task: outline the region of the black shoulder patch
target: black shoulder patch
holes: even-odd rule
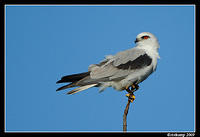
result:
[[[152,62],[152,58],[146,54],[140,56],[139,57],[132,61],[131,60],[124,64],[120,64],[120,65],[116,67],[119,69],[130,69],[128,68],[133,69],[138,69],[142,68],[146,66],[149,66]]]

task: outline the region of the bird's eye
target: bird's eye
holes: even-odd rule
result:
[[[142,39],[147,39],[151,37],[148,36],[142,36]]]

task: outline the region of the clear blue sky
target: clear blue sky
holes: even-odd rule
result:
[[[103,59],[105,55],[114,54],[120,51],[132,48],[137,34],[145,31],[153,33],[158,38],[160,45],[159,53],[161,58],[158,62],[157,70],[146,80],[140,84],[140,89],[135,93],[136,97],[135,101],[130,106],[127,119],[128,131],[194,131],[195,125],[194,118],[194,99],[195,95],[194,82],[194,8],[192,5],[188,6],[10,6],[6,6],[6,92],[5,90],[6,108],[5,119],[6,131],[122,131],[123,123],[123,113],[127,102],[126,91],[120,92],[108,87],[104,92],[98,94],[98,88],[92,88],[82,92],[72,95],[65,95],[66,91],[56,92],[56,89],[62,85],[56,85],[56,81],[65,75],[87,71],[89,65],[97,63]]]

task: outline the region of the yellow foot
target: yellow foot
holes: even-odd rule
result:
[[[132,94],[129,93],[125,95],[128,97],[131,102],[133,102],[135,100],[135,96],[136,95]]]

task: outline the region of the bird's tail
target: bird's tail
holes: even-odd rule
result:
[[[68,88],[75,87],[75,84],[73,83],[71,83],[67,85],[61,87],[56,90],[57,91],[63,90]]]
[[[79,81],[80,80],[90,75],[90,72],[85,72],[81,73],[75,74],[64,76],[61,78],[62,79],[56,82],[57,84],[60,83],[73,82]]]
[[[89,77],[90,73],[91,72],[85,72],[83,73],[82,73],[70,75],[65,76],[61,78],[62,79],[56,82],[57,84],[60,83],[65,83],[70,82],[69,84],[61,87],[56,90],[57,91],[63,90],[68,88],[77,87],[78,85],[78,88],[74,89],[73,90],[68,92],[67,94],[73,94],[87,89],[95,86],[99,84],[93,82],[92,84],[90,81],[86,81],[91,78]]]
[[[89,84],[91,85],[87,85],[79,87],[73,90],[68,92],[67,94],[74,94],[81,91],[85,90],[92,87],[96,86],[98,84]]]

